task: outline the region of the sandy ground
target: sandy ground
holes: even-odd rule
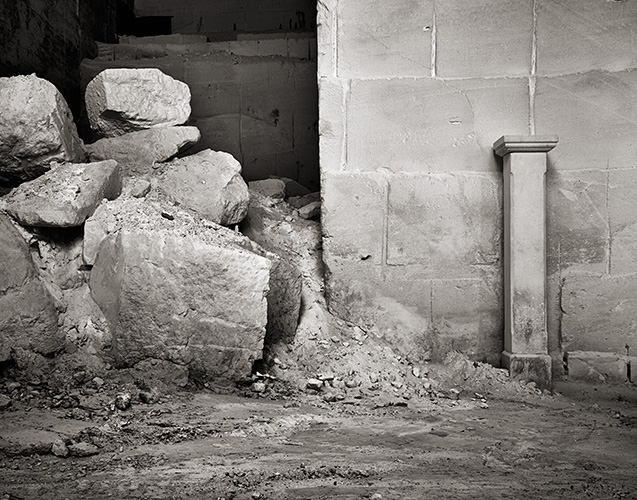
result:
[[[148,405],[135,400],[128,410],[117,409],[108,390],[65,396],[81,403],[67,405],[63,399],[52,400],[30,387],[16,389],[27,396],[17,399],[0,413],[0,443],[5,454],[0,460],[0,491],[5,499],[57,498],[68,499],[130,498],[141,499],[434,499],[552,498],[569,499],[637,498],[637,390],[634,386],[608,387],[559,383],[555,389],[561,394],[492,399],[464,396],[458,400],[436,397],[407,400],[369,396],[327,403],[316,394],[287,394],[270,398],[232,394],[216,394],[207,390],[169,394]],[[58,457],[50,452],[52,442],[87,442],[91,456]]]

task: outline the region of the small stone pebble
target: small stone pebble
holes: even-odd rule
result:
[[[130,393],[119,393],[115,398],[114,404],[117,409],[122,410],[127,410],[131,405],[131,397]]]

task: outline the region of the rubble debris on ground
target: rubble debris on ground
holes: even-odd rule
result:
[[[125,425],[113,416],[132,411],[140,405],[153,406],[173,392],[189,388],[237,391],[249,398],[284,399],[295,406],[300,398],[317,406],[352,408],[366,401],[376,408],[396,408],[441,402],[487,409],[492,397],[542,397],[536,387],[509,380],[505,372],[454,352],[441,364],[405,357],[372,326],[346,322],[331,312],[324,297],[320,220],[321,196],[283,176],[246,184],[241,176],[241,165],[228,153],[205,150],[188,156],[185,148],[200,138],[197,128],[179,125],[187,120],[189,94],[179,84],[139,69],[115,74],[98,76],[90,94],[95,129],[110,137],[88,145],[90,164],[72,163],[80,153],[61,157],[68,163],[39,165],[42,175],[2,197],[0,253],[6,285],[0,291],[0,367],[8,381],[0,402],[0,411],[11,411],[17,405],[37,401],[45,408],[64,409],[72,419],[88,423],[106,417],[111,430]],[[82,435],[50,436],[30,448],[61,456],[86,456],[100,451],[109,430],[93,431],[88,427]],[[114,82],[132,85],[139,70],[144,74],[134,100],[123,99]],[[164,93],[179,87],[179,118],[169,115]],[[134,110],[145,91],[160,103],[157,109]],[[197,430],[171,430],[166,435],[199,435]],[[55,93],[46,109],[64,109]]]

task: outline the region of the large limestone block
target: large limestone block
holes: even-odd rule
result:
[[[167,161],[181,151],[194,144],[200,139],[200,131],[195,127],[171,127],[151,129],[128,133],[117,137],[104,138],[86,146],[91,161],[116,160],[122,169],[122,173],[149,173],[154,163]]]
[[[637,341],[637,333],[635,329],[637,322],[637,309],[634,305],[637,295],[637,274],[608,275],[574,271],[569,271],[564,274],[561,295],[562,320],[561,325],[562,344],[567,351],[587,351],[610,352],[618,354],[626,354],[626,346],[634,346]]]
[[[82,142],[78,137],[71,113],[65,100],[53,84],[34,75],[0,78],[0,184],[15,185],[34,178],[47,171],[52,161],[81,161],[85,155]]]
[[[194,155],[178,159],[165,165],[165,173],[159,183],[160,189],[170,198],[181,205],[197,212],[203,217],[219,224],[228,226],[239,223],[247,213],[250,197],[247,185],[241,176],[241,166],[235,158],[228,153],[205,150]]]
[[[162,217],[160,206],[144,200],[130,199],[108,203],[125,223],[120,230],[107,236],[101,243],[90,280],[91,294],[107,318],[112,333],[114,362],[119,366],[132,366],[146,358],[161,359],[188,366],[191,373],[209,377],[232,378],[249,375],[252,361],[261,356],[267,318],[267,295],[271,264],[269,259],[250,250],[252,243],[244,237],[210,223],[206,226],[184,212],[173,211],[170,218]]]
[[[30,349],[44,355],[50,355],[61,349],[64,344],[64,336],[59,334],[57,322],[58,318],[54,300],[38,277],[35,267],[31,259],[28,246],[18,231],[12,224],[7,216],[0,212],[0,362],[8,361],[12,348]]]
[[[117,136],[129,132],[151,128],[180,125],[186,122],[190,115],[190,91],[187,84],[174,79],[155,68],[143,68],[137,69],[114,68],[104,70],[93,79],[87,86],[85,94],[86,109],[91,128],[101,135],[107,137]]]
[[[384,77],[431,76],[431,47],[434,18],[434,2],[430,0],[398,0],[388,1],[350,0],[339,8],[340,14],[338,22],[339,39],[337,56],[339,75],[346,77]]]
[[[0,201],[0,206],[23,226],[48,227],[73,227],[81,225],[95,210],[104,198],[109,199],[117,198],[121,191],[121,177],[117,162],[109,160],[104,162],[58,165],[41,177],[21,185]]]

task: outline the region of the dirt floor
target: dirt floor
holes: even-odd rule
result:
[[[107,387],[54,395],[42,388],[6,381],[0,416],[0,445],[5,454],[0,460],[0,491],[5,499],[57,498],[62,499],[134,498],[139,499],[434,499],[552,498],[569,499],[637,498],[637,389],[633,386],[589,386],[563,382],[556,385],[557,394],[488,397],[481,394],[441,395],[410,400],[373,394],[328,402],[319,394],[278,391],[268,397],[247,387],[243,394],[216,394],[206,389],[161,395],[144,393],[145,404],[134,395],[131,407]]]

